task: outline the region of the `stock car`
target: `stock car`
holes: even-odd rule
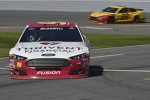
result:
[[[81,78],[88,77],[89,73],[90,57],[90,53],[89,42],[83,34],[81,33],[77,24],[73,22],[38,22],[34,23],[28,24],[23,32],[15,46],[10,50],[9,54],[10,76],[13,79],[47,79],[66,78]]]
[[[102,24],[108,24],[121,23],[125,23],[129,22],[131,23],[144,22],[145,18],[144,11],[143,9],[139,9],[125,6],[120,6],[116,5],[114,6],[110,6],[106,8],[101,11],[96,11],[91,13],[89,19],[90,22]]]

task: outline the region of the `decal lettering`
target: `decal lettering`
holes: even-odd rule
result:
[[[46,51],[44,50],[39,51],[42,53],[43,53]]]
[[[58,46],[57,49],[63,49],[63,47]]]
[[[29,53],[38,52],[43,53],[50,52],[55,53],[59,52],[70,53],[75,52],[75,50],[78,50],[79,51],[83,49],[82,47],[69,47],[55,46],[46,46],[48,47],[44,46],[45,47],[40,46],[42,47],[32,47],[31,49],[31,47],[23,49],[25,50],[25,53]],[[18,52],[19,51],[24,48],[17,48]]]
[[[40,56],[55,56],[55,54],[47,53],[43,54]]]
[[[53,47],[49,47],[49,49],[54,49],[55,47],[54,45]]]
[[[17,48],[18,51],[22,50],[20,49],[22,48]]]
[[[35,47],[35,49],[42,49],[42,47]]]
[[[40,28],[40,30],[63,30],[63,28],[58,28],[60,27],[56,28],[58,27],[53,27],[51,28]]]
[[[81,47],[77,47],[78,51],[79,50],[83,49]]]
[[[46,47],[45,45],[44,49],[48,48]]]
[[[9,65],[14,65],[14,60],[10,60],[9,63]]]
[[[37,75],[56,75],[61,74],[61,71],[39,71],[38,70]]]
[[[66,47],[66,49],[74,49],[74,47]]]

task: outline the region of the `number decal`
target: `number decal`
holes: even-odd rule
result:
[[[121,16],[121,20],[125,20],[128,19],[128,15],[124,14]]]
[[[22,66],[22,62],[17,62],[16,67],[21,68]]]
[[[51,22],[47,21],[49,22],[37,22],[40,24],[54,24],[65,25],[68,23],[64,22]]]

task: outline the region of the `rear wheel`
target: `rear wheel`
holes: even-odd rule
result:
[[[138,23],[139,21],[139,16],[135,16],[133,20],[133,23]]]

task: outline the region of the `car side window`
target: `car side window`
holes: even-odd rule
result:
[[[136,12],[136,9],[132,8],[129,8],[129,11],[132,12]]]
[[[128,12],[128,8],[124,8],[120,10],[119,13],[127,13]]]

